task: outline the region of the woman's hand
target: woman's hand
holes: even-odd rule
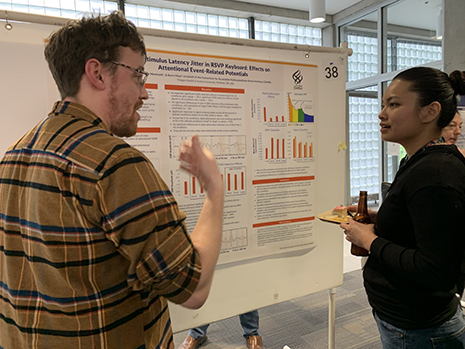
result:
[[[375,233],[374,228],[374,224],[365,224],[359,223],[349,217],[348,223],[341,223],[340,226],[344,231],[346,235],[346,240],[360,247],[362,247],[369,251],[371,247],[372,242],[376,239],[377,235]]]
[[[375,210],[368,209],[368,213],[370,217],[371,222],[376,225],[377,223],[377,211],[373,211]],[[356,205],[351,205],[347,206],[347,210],[354,216],[357,211],[358,207],[358,205],[354,204]]]

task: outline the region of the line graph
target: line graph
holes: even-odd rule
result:
[[[244,227],[242,228],[227,230],[223,231],[222,240],[222,244],[221,249],[223,250],[238,249],[247,247],[248,241],[247,228]]]
[[[224,136],[201,136],[199,137],[201,145],[212,152],[216,156],[229,156],[246,155],[246,135],[226,135]],[[179,154],[179,150],[185,140],[190,140],[191,136],[170,136],[170,158],[177,158]]]

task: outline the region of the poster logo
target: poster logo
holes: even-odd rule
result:
[[[292,77],[294,81],[294,90],[302,90],[303,88],[302,84],[301,86],[302,79],[303,81],[303,76],[300,70],[296,70],[292,75]]]

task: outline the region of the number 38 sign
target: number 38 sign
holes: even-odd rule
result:
[[[346,61],[346,57],[342,56],[337,57],[339,58],[329,60],[324,63],[323,61],[323,71],[324,81],[330,82],[333,81],[339,81],[339,79],[344,78],[345,74],[344,74],[346,67],[345,63]]]
[[[325,78],[328,79],[337,79],[339,76],[339,71],[337,66],[331,65],[326,67],[325,68]]]

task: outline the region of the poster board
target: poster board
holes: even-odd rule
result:
[[[200,35],[176,34],[179,38],[166,38],[167,32],[142,30],[149,53],[146,69],[151,73],[148,81],[150,97],[146,104],[137,139],[128,141],[143,150],[173,190],[181,207],[193,218],[202,196],[193,197],[193,178],[185,179],[177,172],[174,151],[184,137],[196,132],[203,136],[204,144],[218,144],[217,131],[227,130],[228,141],[220,140],[223,145],[245,144],[246,154],[240,153],[242,148],[235,147],[236,153],[218,156],[226,187],[234,182],[227,182],[227,175],[238,176],[239,187],[226,194],[226,211],[232,218],[224,224],[239,232],[235,239],[241,241],[242,227],[247,230],[248,247],[239,246],[221,255],[209,298],[201,310],[190,310],[170,304],[174,332],[183,330],[312,293],[336,287],[342,283],[343,235],[337,225],[319,222],[314,216],[344,202],[345,78],[347,50],[327,49],[280,44],[272,48],[253,46],[250,40],[235,40],[219,39],[225,42],[205,42]],[[57,26],[44,24],[15,23],[12,31],[0,30],[0,51],[8,53],[0,55],[0,75],[3,81],[0,88],[1,113],[0,148],[2,152],[47,114],[58,95],[43,57],[44,40]],[[203,116],[223,112],[225,104],[237,112],[227,114],[228,121],[235,114],[238,123],[228,126],[188,125],[187,132],[176,132],[186,121],[170,122],[181,115],[168,105],[179,99],[185,101],[193,95],[213,103],[224,103],[222,108],[191,104],[181,119],[196,112]],[[301,205],[283,216],[279,206],[287,187],[295,197],[303,190],[302,199],[291,201],[291,205]],[[206,74],[206,62],[219,72],[229,70],[233,73],[223,79],[211,79],[225,76],[220,73]],[[182,61],[197,62],[196,69],[205,71],[181,71]],[[270,214],[257,215],[259,206],[264,202],[274,207]],[[189,194],[184,197],[182,191],[187,181]],[[158,69],[161,64],[174,69],[162,71]],[[287,235],[294,235],[302,235],[288,240]],[[299,138],[300,131],[306,135],[303,140]],[[278,241],[269,239],[270,235],[277,236]],[[242,174],[245,184],[242,190]]]

